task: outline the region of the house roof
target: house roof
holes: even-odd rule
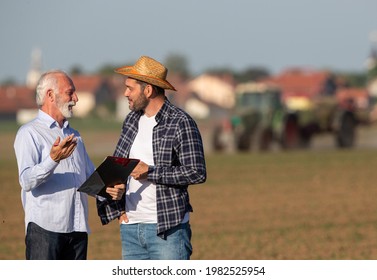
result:
[[[282,91],[284,96],[303,96],[312,97],[322,92],[324,88],[325,83],[332,75],[326,71],[314,71],[306,69],[296,68],[292,69],[289,69],[275,76],[270,77],[263,81],[277,85]]]
[[[0,113],[13,113],[20,109],[36,109],[37,107],[35,99],[35,91],[25,86],[5,86],[0,88]]]
[[[345,104],[351,101],[352,100],[357,108],[367,108],[369,103],[369,94],[367,90],[368,89],[360,88],[342,88],[338,90],[337,89],[336,96],[337,99],[340,104]]]
[[[96,75],[76,75],[71,77],[74,84],[77,92],[86,92],[93,93],[94,95],[95,92],[100,86],[103,82],[104,78],[102,76]]]
[[[36,105],[35,94],[35,90],[29,88],[25,86],[15,85],[5,86],[0,87],[0,114],[3,113],[14,113],[21,109],[35,109],[39,107]],[[72,80],[76,88],[76,92],[87,92],[94,95],[96,91],[101,85],[103,81],[103,77],[96,75],[81,75],[77,76],[73,76]]]
[[[208,104],[214,104],[219,106],[223,108],[232,108],[235,102],[234,89],[233,85],[219,78],[220,77],[204,74],[189,82],[188,86],[190,91],[195,93],[200,99]]]

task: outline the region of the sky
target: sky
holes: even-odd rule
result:
[[[11,79],[21,83],[25,82],[27,73],[31,66],[31,54],[34,49],[40,49],[42,54],[42,71],[59,68],[68,71],[77,65],[85,72],[94,72],[106,64],[121,65],[136,61],[142,55],[148,55],[162,62],[171,54],[183,55],[187,59],[189,70],[194,74],[199,74],[208,69],[228,67],[238,72],[250,67],[263,67],[272,73],[277,73],[289,67],[301,67],[342,71],[366,71],[366,60],[370,53],[372,44],[371,35],[377,32],[377,0],[186,0],[63,0],[0,0],[0,82]]]

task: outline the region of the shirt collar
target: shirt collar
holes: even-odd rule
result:
[[[38,117],[47,127],[51,128],[55,127],[59,127],[59,125],[57,121],[50,116],[50,115],[39,109],[38,116]],[[66,119],[63,124],[63,128],[67,128],[69,125],[69,123]]]
[[[163,105],[159,111],[156,115],[155,119],[157,123],[160,122],[161,119],[166,115],[168,111],[171,106],[171,104],[167,98],[165,98],[165,101]]]

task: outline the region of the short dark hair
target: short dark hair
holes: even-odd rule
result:
[[[138,80],[136,80],[137,82],[140,86],[142,91],[144,90],[147,85],[151,85],[153,89],[156,93],[156,94],[161,95],[163,95],[165,92],[166,91],[162,88],[152,84],[150,84],[146,82]]]

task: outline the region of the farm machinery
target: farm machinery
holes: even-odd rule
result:
[[[283,149],[308,148],[314,136],[321,133],[333,133],[335,145],[340,148],[352,148],[355,144],[357,126],[369,123],[369,98],[366,90],[343,87],[338,86],[333,76],[322,72],[308,72],[295,70],[258,82],[251,82],[239,84],[235,89],[235,104],[229,119],[216,126],[213,136],[213,145],[216,150],[220,150],[232,148],[240,151],[255,150],[267,151],[275,141]]]

